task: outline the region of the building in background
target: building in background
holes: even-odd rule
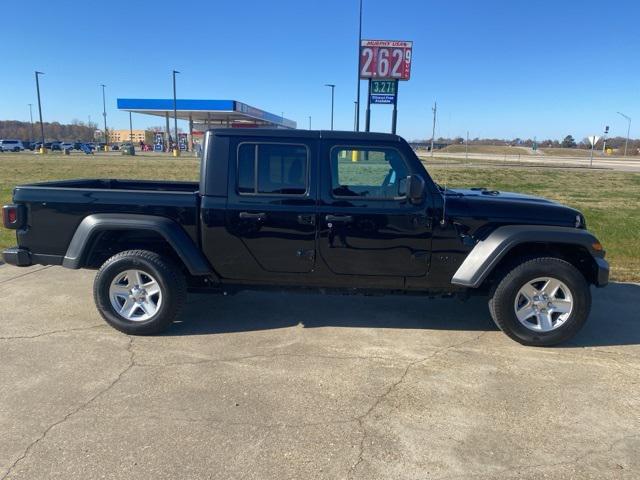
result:
[[[144,141],[146,143],[153,143],[153,132],[147,130],[135,129],[131,131],[128,129],[122,129],[118,130],[114,129],[109,129],[109,143],[118,143],[131,141],[135,143],[139,143],[140,141]]]

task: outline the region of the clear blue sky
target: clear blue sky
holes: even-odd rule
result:
[[[3,48],[0,79],[0,119],[28,120],[28,103],[36,104],[33,70],[46,72],[41,82],[45,121],[93,120],[102,123],[101,82],[107,85],[108,125],[127,129],[128,115],[116,110],[117,97],[171,97],[171,69],[179,69],[178,98],[235,99],[297,121],[304,129],[311,114],[313,128],[329,128],[330,94],[324,83],[336,83],[336,129],[352,129],[357,55],[357,0],[132,1],[112,0],[105,2],[57,0],[3,1],[3,22],[0,39]],[[618,109],[633,117],[632,136],[640,137],[640,3],[636,0],[617,1],[565,0],[543,1],[497,0],[477,1],[364,0],[363,38],[414,40],[412,79],[400,86],[398,133],[410,139],[430,137],[432,102],[439,101],[438,136],[470,136],[511,138],[518,137],[559,138],[571,132],[578,140],[610,124],[612,135],[626,135],[626,122],[615,113]],[[390,106],[373,106],[372,130],[390,130]],[[134,128],[162,124],[153,118],[135,115]]]

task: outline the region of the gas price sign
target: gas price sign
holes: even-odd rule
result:
[[[409,80],[411,68],[412,46],[412,41],[363,40],[361,40],[359,66],[361,79],[376,79]]]

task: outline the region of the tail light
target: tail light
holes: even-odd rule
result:
[[[2,209],[3,224],[6,228],[11,229],[18,229],[23,225],[24,221],[24,207],[19,205],[11,204],[13,205],[5,205]]]

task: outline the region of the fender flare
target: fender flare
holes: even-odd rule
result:
[[[62,262],[62,266],[73,269],[81,268],[91,241],[98,232],[112,230],[142,230],[155,232],[165,239],[182,261],[192,275],[215,275],[209,263],[197,246],[178,223],[172,220],[164,217],[134,214],[93,214],[84,218],[76,229]]]
[[[598,242],[597,238],[588,231],[575,228],[564,227],[529,225],[511,225],[497,228],[485,239],[477,243],[452,277],[451,283],[472,288],[478,288],[503,257],[515,246],[525,243],[550,243],[572,245],[584,247],[599,264],[598,260],[603,260],[604,252],[594,250],[593,244]]]

